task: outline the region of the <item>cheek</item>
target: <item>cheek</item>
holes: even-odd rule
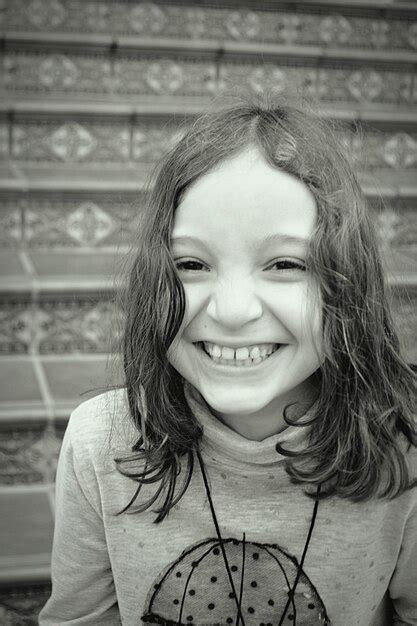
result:
[[[275,295],[274,300],[273,310],[276,317],[284,324],[286,328],[299,343],[316,345],[321,349],[322,325],[322,314],[321,299],[318,288],[305,283],[290,286],[286,289]]]
[[[181,327],[182,330],[186,329],[188,325],[196,316],[201,310],[207,300],[208,294],[207,288],[205,288],[200,285],[183,285],[185,296],[185,305],[184,318]]]

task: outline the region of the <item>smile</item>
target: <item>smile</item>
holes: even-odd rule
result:
[[[258,354],[255,352],[252,358],[224,358],[223,355],[219,356],[215,356],[219,353],[214,350],[210,353],[207,348],[213,345],[200,342],[194,344],[199,350],[202,353],[207,357],[210,362],[221,367],[244,368],[246,369],[251,368],[256,368],[262,364],[263,362],[267,360],[285,344],[268,344],[268,348],[262,350],[259,356],[254,356]]]

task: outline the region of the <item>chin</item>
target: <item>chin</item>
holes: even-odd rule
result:
[[[204,385],[194,385],[213,410],[225,415],[230,414],[247,414],[256,413],[264,408],[274,399],[275,395],[267,396],[258,389],[249,389],[243,390],[242,388],[231,386],[220,391],[218,388],[212,389]]]

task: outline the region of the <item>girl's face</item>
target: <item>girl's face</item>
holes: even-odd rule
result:
[[[305,401],[313,389],[309,379],[321,364],[321,308],[317,285],[305,266],[307,243],[314,230],[317,214],[315,199],[305,184],[286,172],[270,167],[255,148],[250,148],[220,165],[199,179],[187,189],[176,211],[171,241],[171,252],[186,295],[186,310],[181,328],[168,353],[168,359],[175,369],[196,388],[220,419],[246,437],[259,440],[283,429],[282,408],[291,400]]]

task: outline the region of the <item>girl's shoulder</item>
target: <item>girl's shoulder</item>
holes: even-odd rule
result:
[[[113,453],[125,452],[139,439],[139,433],[131,421],[125,387],[107,391],[83,402],[72,411],[68,422],[66,435],[70,440],[76,456],[93,458],[97,460],[109,458]]]

